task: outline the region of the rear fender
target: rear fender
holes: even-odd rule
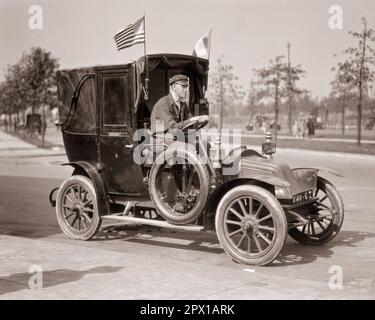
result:
[[[72,166],[75,170],[81,170],[89,177],[93,184],[95,189],[97,198],[98,206],[98,210],[100,215],[105,215],[111,213],[109,201],[107,195],[106,189],[102,178],[97,168],[93,164],[84,161],[80,161],[76,162],[73,162],[61,164],[66,167],[67,165]]]

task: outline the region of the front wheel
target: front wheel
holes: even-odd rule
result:
[[[283,209],[277,199],[268,191],[260,187],[251,185],[242,185],[232,189],[224,195],[218,206],[215,221],[216,231],[220,242],[225,251],[236,261],[240,263],[252,265],[265,265],[270,263],[278,256],[284,245],[287,237],[287,221]]]
[[[328,181],[322,177],[318,177],[317,184],[317,188],[315,192],[315,197],[319,199],[309,207],[310,211],[307,224],[289,230],[289,235],[295,240],[303,244],[314,245],[321,245],[330,241],[337,235],[342,225],[344,217],[344,206],[342,198],[334,186]]]
[[[206,166],[198,156],[191,152],[185,150],[183,145],[181,149],[170,149],[159,155],[151,169],[149,183],[150,196],[159,214],[170,223],[180,225],[190,223],[196,220],[203,211],[208,196],[209,186],[209,174]]]
[[[94,187],[90,179],[84,176],[79,175],[75,175],[64,181],[64,182],[59,189],[56,200],[56,211],[57,219],[61,229],[68,238],[79,240],[87,240],[94,236],[101,224],[101,219],[99,215],[96,194]]]

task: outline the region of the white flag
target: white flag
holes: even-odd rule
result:
[[[212,30],[211,30],[206,34],[204,35],[199,39],[195,45],[194,50],[192,54],[194,56],[201,57],[199,58],[209,59],[210,54],[211,38],[211,34]]]

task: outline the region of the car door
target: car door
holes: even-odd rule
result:
[[[146,192],[140,167],[133,160],[133,132],[132,128],[133,118],[133,92],[131,74],[132,70],[129,66],[120,69],[116,68],[112,70],[102,70],[98,72],[98,105],[100,129],[99,140],[99,158],[103,166],[102,173],[108,192],[114,194],[142,195]]]

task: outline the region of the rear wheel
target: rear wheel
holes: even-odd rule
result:
[[[232,189],[224,195],[218,206],[215,220],[216,230],[219,240],[225,251],[236,261],[244,264],[255,265],[265,265],[271,263],[279,254],[283,247],[287,237],[287,221],[283,209],[277,199],[268,191],[258,186],[246,185],[242,185]]]
[[[289,230],[289,235],[295,240],[303,244],[316,245],[321,245],[330,241],[337,235],[342,225],[344,217],[344,205],[341,196],[333,185],[328,181],[322,177],[318,177],[317,188],[314,196],[319,199],[309,207],[310,214],[307,216],[308,222],[306,225],[297,227]]]
[[[84,176],[79,175],[75,175],[64,181],[64,182],[59,189],[56,200],[56,213],[58,222],[65,235],[72,239],[83,240],[87,240],[94,236],[101,224],[101,219],[99,215],[96,194],[94,187],[90,179]]]

